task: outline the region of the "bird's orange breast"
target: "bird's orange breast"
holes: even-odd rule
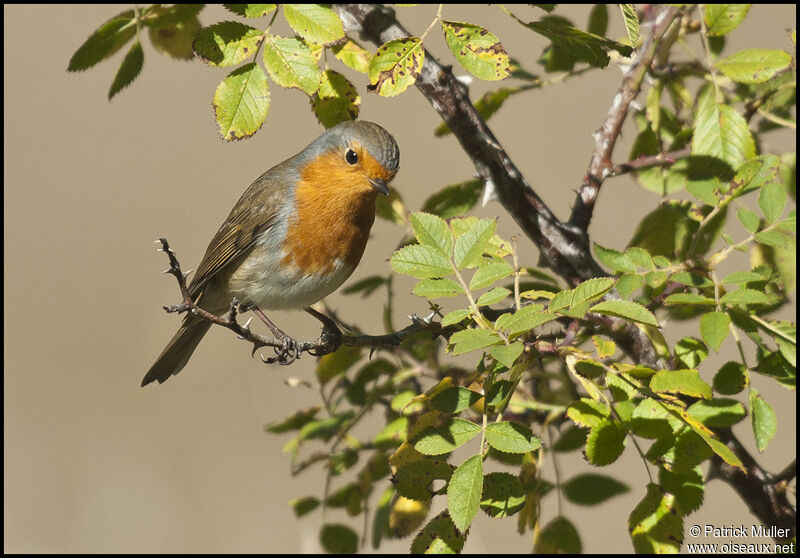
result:
[[[295,210],[290,218],[285,238],[283,263],[295,266],[307,274],[334,272],[337,259],[354,270],[363,254],[375,214],[375,200],[377,192],[371,187],[365,176],[342,166],[340,153],[329,153],[318,157],[302,169],[300,179],[295,190]]]

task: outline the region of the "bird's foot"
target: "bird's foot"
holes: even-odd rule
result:
[[[317,348],[313,350],[308,350],[309,354],[316,356],[322,356],[336,351],[342,343],[342,333],[334,321],[323,314],[309,307],[304,310],[319,320],[323,324],[323,328],[319,338],[316,343]]]

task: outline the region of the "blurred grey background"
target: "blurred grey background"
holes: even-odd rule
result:
[[[67,74],[68,59],[98,25],[125,8],[117,6],[4,6],[4,551],[10,552],[318,552],[319,512],[297,521],[286,501],[324,490],[320,467],[294,478],[281,448],[287,437],[263,433],[263,426],[319,401],[317,390],[287,387],[286,377],[313,381],[314,357],[305,357],[293,367],[264,366],[229,332],[215,329],[208,335],[185,370],[165,384],[139,388],[143,374],[177,328],[180,319],[160,308],[179,300],[174,278],[159,274],[168,265],[163,254],[153,251],[153,239],[167,236],[186,270],[195,267],[215,231],[246,186],[266,169],[299,151],[322,131],[301,92],[271,85],[272,103],[265,125],[253,139],[227,145],[218,138],[211,107],[214,89],[228,71],[164,58],[144,40],[145,64],[140,77],[109,104],[106,94],[125,52],[81,74]],[[593,131],[604,119],[622,75],[612,67],[510,99],[490,123],[504,147],[557,215],[565,219],[590,157]],[[380,123],[394,134],[401,148],[401,170],[394,182],[412,211],[441,186],[470,178],[474,170],[453,137],[433,138],[438,117],[414,87],[393,100],[367,93],[365,78],[346,71],[362,95],[361,118]],[[577,452],[558,456],[562,479],[582,471],[608,473],[629,483],[632,491],[594,509],[564,504],[563,513],[579,527],[585,552],[630,552],[626,517],[643,495],[647,474],[631,447],[617,463],[600,471],[587,465]],[[604,246],[623,248],[641,217],[660,201],[626,177],[606,182],[589,232]],[[532,72],[546,40],[514,23],[495,6],[445,6],[444,18],[477,22],[499,36],[507,50]],[[729,38],[728,53],[740,48],[791,48],[784,29],[797,21],[794,5],[758,6]],[[795,456],[795,395],[757,376],[755,385],[779,413],[779,434],[759,462],[774,471]],[[480,512],[464,551],[529,552],[532,535],[517,536],[515,520],[490,520]],[[754,519],[728,486],[715,481],[707,487],[704,508],[684,524],[749,525]],[[387,260],[403,231],[379,220],[361,264],[347,284],[388,269]],[[361,300],[336,293],[327,300],[342,318],[379,334],[382,298]],[[318,322],[301,312],[282,312],[272,318],[288,332],[302,338],[317,336]],[[422,33],[437,12],[435,6],[398,9],[400,19],[413,33]],[[397,303],[404,313],[426,311],[425,301],[411,295],[411,280],[397,281]],[[476,211],[481,216],[500,215],[500,235],[519,234],[513,222],[496,202]],[[566,4],[556,11],[585,28],[590,7]],[[445,63],[452,63],[440,33],[432,32],[424,44]],[[204,24],[234,17],[220,7],[208,7],[199,17]],[[634,134],[629,121],[614,162],[625,161]],[[794,134],[770,135],[770,146],[794,151]],[[543,500],[542,525],[558,513],[554,495]],[[385,542],[380,551],[407,551],[411,538]],[[611,7],[610,37],[624,34],[616,7]],[[520,248],[527,263],[537,262],[536,249],[524,238]],[[742,440],[755,452],[747,420],[735,427]],[[329,510],[327,520],[361,526],[339,511]],[[735,345],[728,339],[718,362],[735,358]],[[521,5],[514,10],[527,21],[543,14]],[[472,99],[497,85],[475,82]],[[273,31],[286,35],[290,31],[280,16]],[[795,304],[781,316],[794,319]]]

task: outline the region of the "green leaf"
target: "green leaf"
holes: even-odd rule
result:
[[[541,440],[534,435],[528,428],[516,422],[503,421],[490,424],[486,427],[485,431],[486,441],[494,448],[502,452],[515,454],[528,452],[539,448],[541,444]]]
[[[298,437],[300,441],[314,439],[318,439],[327,440],[336,433],[343,424],[351,419],[355,413],[348,411],[347,413],[324,419],[313,420],[305,424],[300,430]]]
[[[109,91],[108,98],[110,100],[120,91],[131,83],[139,74],[143,66],[144,57],[142,47],[140,41],[135,41],[119,68]]]
[[[71,58],[66,70],[70,72],[83,71],[92,67],[115,53],[136,34],[136,27],[134,23],[134,10],[127,10],[118,14],[101,25],[78,49]]]
[[[687,272],[679,272],[672,275],[672,280],[681,284],[694,287],[712,287],[714,283],[705,277]]]
[[[309,513],[318,507],[321,502],[318,498],[309,496],[307,497],[290,500],[289,505],[294,511],[296,517],[299,518]]]
[[[441,323],[442,327],[446,327],[460,322],[466,318],[471,314],[471,311],[466,309],[453,310],[455,311],[450,312],[443,317]]]
[[[616,272],[635,272],[637,267],[633,264],[628,256],[616,250],[602,247],[600,244],[594,243],[594,248],[595,254],[600,262]]]
[[[752,234],[759,228],[760,221],[757,215],[752,211],[747,208],[741,207],[737,209],[737,218],[745,229]]]
[[[723,399],[700,400],[691,405],[687,411],[693,417],[699,420],[705,425],[711,428],[721,428],[731,426],[742,420],[747,414],[743,405],[734,399]]]
[[[428,502],[432,499],[429,489],[430,482],[437,479],[448,480],[452,474],[452,468],[445,460],[426,457],[406,462],[398,465],[394,480],[396,490],[401,496],[422,502]]]
[[[478,307],[493,305],[504,300],[512,293],[509,289],[502,287],[495,287],[486,292],[475,302]]]
[[[482,459],[481,454],[470,457],[465,461],[454,471],[447,488],[447,508],[451,518],[456,527],[461,533],[465,533],[478,511],[482,493],[483,482]]]
[[[709,100],[699,105],[692,142],[692,155],[713,157],[723,160],[734,170],[747,160],[755,156],[755,145],[753,137],[744,118],[732,107],[714,102],[712,93]]]
[[[489,517],[501,518],[513,515],[523,508],[526,499],[522,484],[518,477],[505,472],[492,472],[484,476],[481,502],[480,507]]]
[[[639,40],[639,21],[636,12],[635,6],[632,4],[619,4],[622,13],[630,45],[635,48],[638,46]]]
[[[418,282],[413,289],[413,294],[432,300],[437,298],[458,296],[464,294],[462,287],[458,283],[451,279],[447,278],[441,279],[424,279]]]
[[[616,287],[620,296],[624,298],[630,298],[634,291],[642,285],[643,277],[635,274],[623,274],[618,280]]]
[[[255,63],[249,63],[235,70],[226,77],[219,85],[216,90],[213,103],[216,119],[220,134],[225,141],[239,140],[253,135],[262,125],[266,117],[270,103],[269,89],[266,76],[260,66]]]
[[[324,524],[320,531],[320,543],[326,552],[334,554],[354,554],[358,549],[358,542],[359,538],[358,534],[349,527],[345,525],[337,524]]]
[[[663,467],[659,467],[659,484],[665,491],[675,496],[678,508],[684,516],[697,510],[703,502],[704,492],[704,487],[703,478],[700,466],[698,466],[693,469],[683,472],[676,472],[670,471]]]
[[[355,41],[348,38],[346,42],[331,47],[331,50],[336,58],[349,67],[360,73],[367,74],[370,60],[372,56],[370,52],[362,47]]]
[[[203,61],[212,66],[219,67],[229,67],[240,63],[254,55],[264,38],[264,33],[246,24],[230,21],[223,21],[201,29],[193,44],[193,50]]]
[[[628,56],[633,52],[631,47],[593,34],[582,31],[568,24],[565,19],[559,17],[547,16],[538,21],[525,23],[512,14],[514,19],[524,26],[550,39],[553,43],[553,47],[563,51],[567,56],[576,60],[584,61],[595,67],[604,67],[610,62],[605,50],[615,50],[624,56]],[[552,71],[553,67],[548,67],[548,71]]]
[[[606,406],[587,398],[583,398],[572,402],[567,409],[567,416],[579,426],[584,427],[593,428],[606,422],[610,414],[610,409]]]
[[[275,10],[277,4],[224,4],[225,8],[234,13],[243,17],[250,18],[260,18],[265,16]]]
[[[518,357],[522,354],[524,347],[522,343],[516,342],[507,345],[501,345],[493,346],[490,350],[490,355],[496,360],[510,369],[514,364]]]
[[[768,230],[759,232],[754,235],[754,239],[759,243],[768,246],[782,248],[786,247],[789,242],[789,237],[776,230]]]
[[[589,473],[574,476],[563,485],[564,494],[567,500],[578,505],[592,506],[603,502],[615,496],[629,491],[629,487],[613,478],[604,475]]]
[[[437,393],[431,400],[431,405],[433,408],[446,413],[456,414],[460,412],[479,401],[483,395],[468,389],[458,386],[454,386]]]
[[[158,8],[154,6],[142,20],[149,27],[148,35],[153,46],[160,53],[178,60],[190,60],[195,56],[192,47],[192,43],[202,27],[197,17],[197,13],[202,9],[203,5],[178,5],[167,8]]]
[[[449,259],[452,249],[452,234],[446,222],[438,216],[422,212],[417,212],[410,215],[410,222],[415,235],[420,244],[430,246],[436,249]]]
[[[438,455],[450,452],[459,447],[471,439],[481,430],[480,426],[471,421],[452,416],[446,423],[439,427],[425,429],[417,438],[414,448],[421,453],[427,455]]]
[[[766,278],[759,274],[749,271],[736,271],[728,275],[722,279],[721,283],[726,284],[742,284],[755,281],[762,281]]]
[[[777,156],[768,154],[759,156],[746,162],[738,168],[731,182],[731,194],[735,196],[740,196],[754,190],[761,188],[767,184],[778,180],[778,172],[781,165],[780,160]]]
[[[653,259],[647,250],[640,247],[633,246],[626,249],[626,254],[635,265],[641,268],[653,270],[655,269],[655,265]]]
[[[343,75],[332,70],[324,70],[322,74],[320,85],[316,93],[311,99],[312,108],[317,119],[325,128],[330,128],[341,122],[355,119],[359,113],[360,97],[351,82]]]
[[[667,305],[684,305],[688,304],[695,305],[717,305],[714,299],[701,295],[693,293],[676,293],[668,296],[663,302]]]
[[[617,279],[606,277],[600,277],[587,280],[576,286],[573,290],[572,300],[569,308],[573,308],[585,302],[589,302],[599,298],[614,287]]]
[[[378,288],[389,283],[386,277],[375,275],[371,275],[341,290],[341,292],[348,295],[362,292],[364,297],[371,295]]]
[[[467,329],[454,333],[450,338],[449,343],[454,345],[453,352],[455,356],[500,343],[502,341],[498,334],[492,331],[481,329]]]
[[[474,179],[447,186],[438,192],[430,196],[423,204],[421,210],[427,212],[437,215],[445,219],[465,214],[473,208],[480,198],[480,195],[483,188],[483,181]]]
[[[372,440],[376,447],[381,448],[394,448],[400,445],[406,440],[409,422],[408,417],[402,416],[387,424]]]
[[[749,4],[707,4],[705,7],[704,15],[708,36],[721,36],[726,34],[733,30],[744,20],[751,5]]]
[[[422,528],[412,542],[410,549],[410,554],[457,554],[462,551],[465,541],[465,535],[460,534],[457,530],[446,510],[444,510]]]
[[[707,399],[711,399],[712,395],[712,391],[710,386],[700,378],[697,370],[690,369],[678,370],[670,370],[664,369],[658,371],[652,378],[650,382],[650,387],[653,391],[661,393],[680,393],[686,395]]]
[[[769,304],[775,302],[774,298],[764,292],[747,288],[742,288],[728,292],[720,298],[720,303],[724,304],[745,306],[751,304]]]
[[[599,303],[591,307],[590,312],[610,315],[641,323],[658,327],[658,323],[654,315],[646,308],[637,302],[615,299],[611,299]]]
[[[574,525],[566,518],[562,516],[557,516],[542,528],[535,540],[534,551],[537,554],[547,555],[559,553],[562,554],[579,554],[583,551],[580,536]]]
[[[692,337],[685,337],[677,342],[675,346],[675,357],[687,368],[696,368],[708,355],[708,349],[702,341]]]
[[[360,349],[353,347],[341,347],[340,349],[332,353],[323,356],[318,361],[315,373],[320,384],[324,386],[329,381],[335,377],[344,374],[354,364],[360,359],[362,355]]]
[[[730,318],[726,312],[715,311],[704,314],[700,320],[700,333],[706,345],[718,352],[723,342],[729,334],[729,330]]]
[[[585,451],[586,457],[592,465],[602,466],[610,464],[617,460],[624,450],[626,435],[626,431],[618,422],[614,422],[607,420],[602,420],[595,426],[590,431],[586,444]]]
[[[763,452],[766,448],[769,442],[775,435],[777,431],[777,419],[775,413],[772,408],[755,389],[750,389],[750,402],[751,424],[759,452]]]
[[[367,89],[375,91],[381,96],[386,97],[394,96],[404,91],[410,86],[414,84],[422,68],[425,53],[420,39],[413,37],[402,39],[396,39],[388,42],[379,47],[369,64],[368,73],[370,84]]]
[[[481,219],[462,234],[457,237],[454,248],[454,260],[458,269],[462,269],[475,266],[486,249],[489,239],[494,235],[496,228],[496,221],[493,219]]]
[[[500,80],[510,76],[509,61],[508,55],[497,37],[483,28],[474,24],[442,20],[441,24],[445,39],[452,53],[463,67],[472,74],[481,79],[491,81]]]
[[[628,528],[633,544],[634,551],[638,553],[652,554],[657,553],[676,553],[680,551],[683,538],[683,520],[682,515],[676,505],[676,498],[673,494],[666,492],[657,484],[649,483],[647,487],[647,493],[631,513],[628,520]]]
[[[514,268],[506,262],[491,262],[481,266],[477,269],[470,282],[469,287],[470,290],[475,290],[487,287],[499,280],[509,276],[514,273]]]
[[[789,67],[792,61],[791,55],[781,50],[761,49],[748,49],[743,50],[723,59],[717,61],[716,65],[724,75],[736,82],[747,84],[754,84],[766,82],[781,71]]]
[[[302,37],[308,41],[322,45],[329,46],[344,40],[345,35],[342,23],[338,15],[329,7],[318,4],[284,4],[283,9],[286,20],[292,28]]]
[[[263,59],[264,65],[273,80],[280,86],[290,88],[297,88],[309,95],[313,95],[319,88],[322,75],[311,49],[303,42],[296,38],[284,38],[276,36],[268,36],[264,43]]]
[[[758,199],[758,204],[768,224],[772,224],[780,218],[786,203],[786,192],[782,186],[776,182],[772,182],[762,186]]]
[[[283,433],[299,429],[312,420],[320,409],[320,406],[314,406],[309,408],[297,411],[285,419],[279,422],[269,424],[264,427],[266,431],[274,433]]]
[[[410,245],[402,248],[393,253],[390,259],[390,264],[394,270],[400,273],[413,276],[419,278],[425,278],[444,277],[452,273],[452,269],[449,260],[437,250],[429,246],[417,245]]]
[[[745,388],[749,382],[747,369],[740,363],[733,361],[728,361],[718,371],[713,380],[713,384],[714,390],[723,395],[734,395],[741,392]]]
[[[520,334],[550,321],[557,319],[558,316],[542,309],[542,305],[531,305],[523,307],[519,310],[513,313],[505,313],[496,320],[495,325],[498,328],[508,332],[508,336],[513,338]]]
[[[595,4],[592,8],[590,12],[587,24],[587,31],[590,33],[601,36],[605,36],[608,25],[608,12],[606,4]]]

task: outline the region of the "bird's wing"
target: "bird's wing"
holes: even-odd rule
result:
[[[228,265],[245,255],[252,248],[260,234],[274,225],[278,216],[282,200],[289,192],[284,191],[273,180],[265,179],[266,173],[251,185],[234,207],[229,216],[212,239],[189,287],[190,294],[194,299],[198,296],[207,282]]]

